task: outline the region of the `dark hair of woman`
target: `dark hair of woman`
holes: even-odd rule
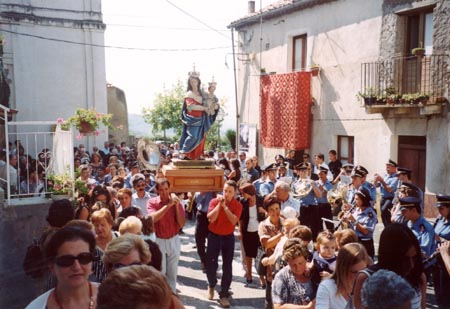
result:
[[[223,165],[224,166],[226,170],[231,170],[228,160],[225,158],[221,158],[218,162],[219,167],[221,165]]]
[[[265,210],[269,210],[268,209],[271,205],[276,204],[280,205],[280,201],[277,196],[276,194],[270,194],[265,197],[263,202],[263,206]]]
[[[59,230],[52,236],[47,245],[45,255],[48,262],[50,262],[57,256],[58,250],[64,242],[81,240],[89,244],[89,251],[94,255],[96,244],[94,234],[90,231],[80,228],[69,226],[68,227],[64,227]]]
[[[378,262],[375,266],[379,269],[385,269],[390,270],[407,279],[412,286],[416,288],[420,285],[421,279],[420,277],[423,271],[423,265],[420,254],[421,250],[417,239],[409,227],[402,224],[395,223],[386,227],[381,234],[378,255]],[[406,255],[407,251],[413,246],[416,250],[416,255],[413,259],[414,268],[405,275],[404,263],[408,263]]]

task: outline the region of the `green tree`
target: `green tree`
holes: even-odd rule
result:
[[[211,127],[207,134],[205,145],[205,150],[213,150],[217,152],[224,148],[228,144],[226,140],[221,136],[220,131],[224,118],[227,114],[224,111],[227,100],[226,98],[222,98],[219,102],[220,110],[218,115],[214,123]]]
[[[228,140],[230,144],[232,149],[236,150],[236,131],[231,129],[230,129],[226,131],[225,135]]]
[[[179,79],[176,84],[169,89],[164,89],[163,92],[156,94],[156,98],[153,102],[153,107],[142,109],[143,117],[144,121],[152,125],[153,127],[153,133],[163,132],[164,139],[166,142],[166,130],[170,129],[174,129],[178,138],[181,136],[182,127],[181,116],[181,112],[185,94],[185,90],[182,83]]]

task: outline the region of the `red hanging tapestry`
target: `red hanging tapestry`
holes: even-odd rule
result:
[[[260,141],[263,146],[268,147],[292,149],[296,150],[309,148],[310,143],[311,103],[310,85],[311,77],[310,72],[295,72],[293,73],[279,74],[262,76],[260,80],[260,106],[261,120]]]

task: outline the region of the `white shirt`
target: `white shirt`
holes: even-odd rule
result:
[[[285,201],[281,203],[281,211],[284,215],[283,210],[287,207],[289,206],[293,208],[296,212],[298,217],[300,213],[300,204],[299,200],[295,199],[290,195],[289,194],[289,198]]]
[[[54,289],[52,289],[39,296],[30,303],[25,309],[46,309],[47,302],[50,295]]]
[[[249,207],[249,220],[247,228],[247,232],[257,232],[258,230],[259,223],[257,220],[257,206],[255,205],[256,206]]]
[[[147,215],[148,214],[147,209],[147,202],[151,197],[149,193],[147,192],[145,192],[145,194],[143,198],[138,197],[137,193],[135,191],[132,196],[132,200],[131,205],[140,208],[143,216]]]
[[[319,285],[318,290],[316,296],[316,304],[315,309],[340,309],[345,308],[348,302],[341,294],[337,294],[337,289],[336,282],[332,279],[327,279],[322,281]]]

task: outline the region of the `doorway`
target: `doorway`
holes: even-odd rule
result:
[[[399,136],[398,143],[398,165],[401,167],[407,168],[412,170],[412,174],[411,181],[425,192],[426,159],[426,136]]]

